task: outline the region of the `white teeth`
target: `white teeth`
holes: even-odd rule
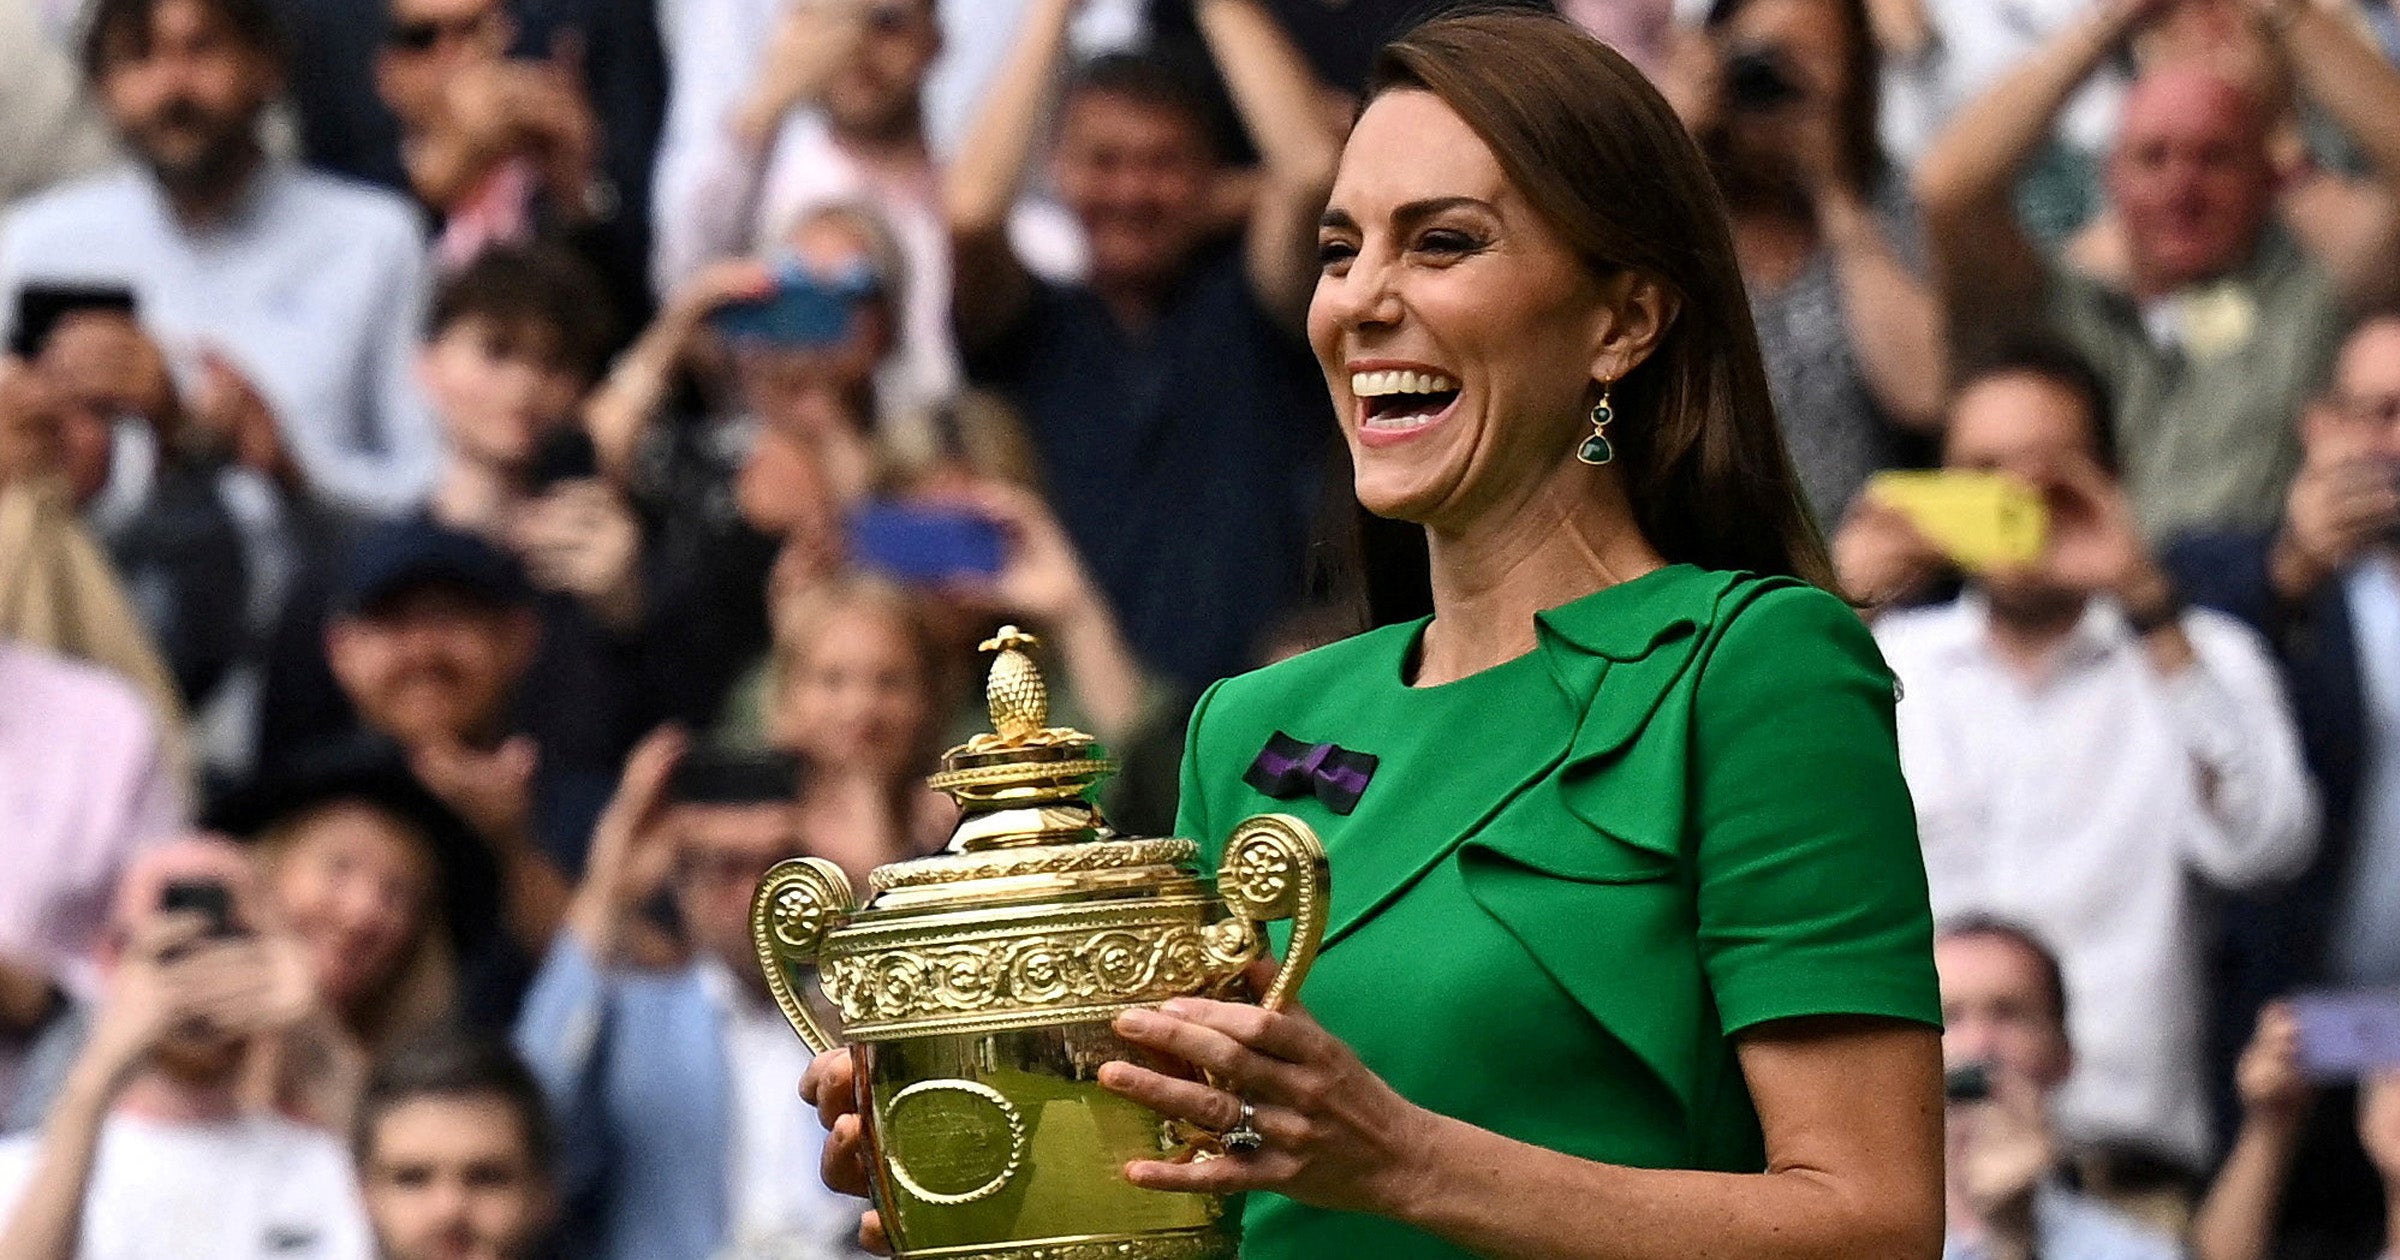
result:
[[[1460,388],[1455,380],[1442,373],[1424,373],[1402,370],[1353,372],[1352,383],[1354,396],[1363,398],[1403,394],[1449,393]]]

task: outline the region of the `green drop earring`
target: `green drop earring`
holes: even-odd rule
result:
[[[1599,466],[1609,464],[1614,458],[1613,447],[1605,431],[1613,419],[1613,410],[1610,399],[1613,382],[1604,380],[1601,384],[1601,396],[1590,412],[1593,431],[1581,444],[1577,452],[1577,459],[1588,465]]]

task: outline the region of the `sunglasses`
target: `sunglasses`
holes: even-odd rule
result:
[[[495,10],[469,16],[447,19],[430,18],[393,22],[386,30],[386,43],[395,50],[418,54],[430,52],[450,41],[462,42],[480,37],[490,29],[498,15]]]

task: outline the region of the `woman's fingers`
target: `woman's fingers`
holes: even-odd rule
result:
[[[855,1111],[855,1061],[850,1051],[844,1047],[815,1056],[804,1074],[800,1086],[802,1100],[816,1108],[821,1124],[830,1130],[837,1118]]]
[[[1103,1065],[1097,1078],[1104,1088],[1170,1118],[1184,1120],[1211,1132],[1222,1133],[1236,1127],[1242,1119],[1242,1100],[1231,1093],[1199,1082],[1178,1078],[1129,1063],[1115,1062]]]
[[[1162,1004],[1160,1012],[1217,1031],[1256,1052],[1291,1063],[1308,1063],[1323,1056],[1330,1041],[1307,1014],[1295,1004],[1278,1012],[1250,1004],[1180,997]]]
[[[829,1189],[859,1197],[868,1197],[869,1181],[864,1161],[865,1147],[861,1122],[856,1115],[840,1117],[830,1128],[821,1159],[821,1177]]]
[[[1250,1156],[1203,1159],[1188,1162],[1138,1161],[1126,1165],[1125,1176],[1133,1185],[1153,1190],[1221,1195],[1277,1186],[1290,1174],[1289,1161],[1269,1150]]]
[[[1272,1088],[1289,1067],[1253,1050],[1225,1031],[1161,1010],[1135,1008],[1121,1013],[1113,1024],[1116,1032],[1128,1041],[1194,1065],[1236,1090],[1245,1092]]]
[[[892,1254],[892,1247],[882,1225],[878,1211],[871,1209],[862,1214],[859,1231],[858,1240],[860,1248],[876,1256],[888,1256]]]

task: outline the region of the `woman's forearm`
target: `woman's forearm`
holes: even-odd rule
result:
[[[2267,1260],[2271,1251],[2273,1227],[2293,1159],[2297,1154],[2299,1131],[2296,1121],[2263,1122],[2246,1121],[2214,1182],[2199,1207],[2192,1223],[2193,1260]]]
[[[1395,1216],[1489,1260],[1878,1260],[1923,1260],[1940,1254],[1940,1210],[1900,1204],[1812,1168],[1794,1166],[1759,1174],[1637,1169],[1597,1163],[1514,1140],[1446,1117],[1437,1119],[1428,1137],[1443,1150]]]
[[[102,1128],[116,1092],[113,1073],[98,1067],[87,1057],[71,1074],[46,1123],[30,1177],[14,1212],[0,1230],[0,1256],[10,1260],[72,1260],[79,1250],[83,1203],[95,1162]]]
[[[1872,397],[1893,420],[1914,431],[1936,430],[1941,422],[1946,358],[1941,313],[1929,287],[1904,264],[1884,234],[1871,208],[1846,189],[1826,195],[1819,211],[1820,228],[1833,255],[1848,336]]]
[[[944,183],[945,212],[954,237],[996,236],[1005,231],[1008,216],[1032,162],[1067,47],[1074,0],[1033,0],[1016,43],[999,69],[971,127],[951,164]]]

